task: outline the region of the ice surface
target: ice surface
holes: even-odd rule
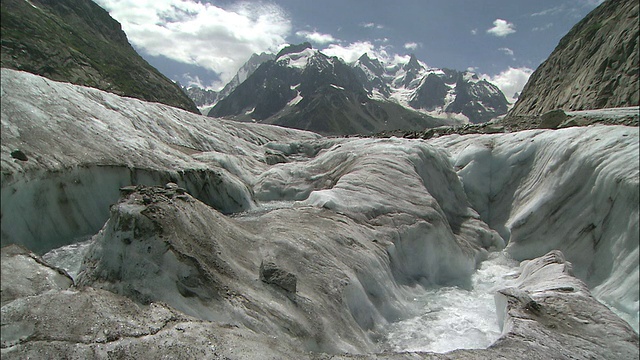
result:
[[[462,180],[469,200],[485,222],[508,240],[507,252],[520,261],[537,257],[553,249],[560,249],[573,264],[577,276],[585,281],[593,290],[594,295],[634,319],[638,318],[638,288],[639,284],[638,245],[639,241],[638,220],[639,179],[638,156],[638,129],[624,126],[592,126],[552,131],[535,130],[499,135],[448,136],[430,140],[429,143],[446,148],[452,155],[452,162]],[[638,321],[633,321],[634,328],[638,328]]]
[[[56,82],[24,72],[2,69],[2,158],[2,244],[20,243],[40,254],[70,242],[79,237],[95,234],[107,220],[109,206],[117,201],[120,187],[135,184],[159,185],[173,180],[200,199],[224,212],[244,211],[255,205],[249,187],[250,179],[266,167],[264,145],[274,140],[315,139],[318,135],[306,132],[254,124],[233,123],[188,113],[168,106],[121,97],[95,89]],[[16,148],[28,155],[28,161],[18,161],[9,156]]]
[[[41,253],[98,232],[97,241],[87,246],[85,283],[126,295],[141,302],[161,301],[198,318],[224,321],[265,334],[285,334],[305,339],[305,350],[362,352],[376,350],[375,339],[387,338],[387,346],[393,350],[427,348],[440,352],[459,347],[486,347],[497,334],[491,291],[511,270],[510,263],[493,253],[503,250],[517,260],[532,259],[555,247],[563,250],[580,277],[586,280],[596,296],[633,319],[638,319],[638,129],[619,126],[530,131],[510,134],[451,136],[428,140],[345,138],[322,138],[314,134],[268,126],[226,122],[73,85],[56,83],[35,76],[2,69],[2,242],[20,242]],[[163,185],[171,180],[205,203],[164,198],[148,204],[142,198],[113,207],[108,223],[110,205],[120,198],[119,187],[132,184]],[[258,280],[259,264],[268,256],[299,279],[295,301]],[[45,257],[74,273],[84,245],[58,249]],[[25,162],[11,158],[9,153],[19,147],[30,159]]]
[[[48,263],[65,270],[71,278],[75,280],[81,268],[82,262],[89,248],[93,243],[93,240],[90,236],[89,238],[84,238],[77,240],[72,240],[72,244],[60,247],[52,250],[43,255],[42,259]]]

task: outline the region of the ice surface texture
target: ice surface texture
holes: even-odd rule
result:
[[[637,314],[638,252],[638,160],[638,128],[599,127],[477,136],[449,136],[430,141],[395,139],[327,139],[310,133],[274,127],[223,122],[174,109],[2,69],[2,243],[20,243],[40,253],[95,233],[76,283],[80,289],[50,291],[30,298],[18,298],[3,307],[3,324],[17,324],[2,354],[34,348],[14,344],[35,339],[59,340],[42,335],[55,319],[23,329],[17,318],[41,317],[39,306],[66,302],[82,304],[86,297],[127,299],[125,306],[135,300],[134,318],[158,310],[172,320],[152,326],[153,332],[122,333],[122,337],[148,336],[149,342],[191,316],[208,321],[210,331],[220,334],[222,325],[236,329],[255,346],[272,335],[279,338],[272,350],[314,351],[364,353],[374,351],[388,324],[407,318],[412,299],[426,287],[446,285],[471,286],[471,276],[490,251],[503,249],[519,260],[532,259],[559,247],[574,264],[574,271],[608,301],[621,310]],[[524,265],[522,283],[505,292],[503,348],[523,349],[523,343],[515,340],[520,333],[559,352],[584,344],[567,340],[566,348],[552,342],[566,332],[565,328],[537,335],[546,318],[533,318],[534,326],[509,313],[523,304],[536,311],[546,295],[565,301],[577,295],[587,311],[599,305],[582,285],[552,286],[559,274],[532,271]],[[595,325],[594,332],[615,325],[615,335],[577,357],[599,354],[608,344],[628,355],[627,343],[617,341],[627,335],[637,352],[637,334],[603,307],[596,307],[605,317],[569,323],[574,327]],[[297,278],[294,292],[260,280],[260,265],[266,260]],[[63,340],[85,343],[75,351],[84,351],[97,342],[93,328]],[[174,181],[178,187],[136,187],[119,190],[122,186]],[[532,269],[566,264],[557,254]],[[18,148],[29,160],[16,160],[9,155]],[[202,339],[202,325],[192,325],[194,338]],[[113,308],[99,301],[89,312]],[[574,315],[580,312],[562,308],[557,313]]]

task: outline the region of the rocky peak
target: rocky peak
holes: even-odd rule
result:
[[[408,72],[411,71],[419,71],[423,68],[421,64],[419,62],[415,54],[410,54],[410,60],[403,67],[404,70]]]
[[[299,53],[307,49],[312,49],[311,43],[307,42],[303,42],[305,43],[290,45],[288,46],[279,51],[275,58],[277,60],[283,56],[287,54]]]
[[[369,57],[367,53],[364,53],[358,60],[355,65],[357,67],[363,67],[369,70],[373,75],[378,76],[382,76],[385,71],[383,66],[378,59],[373,59]]]

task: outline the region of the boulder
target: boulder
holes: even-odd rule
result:
[[[297,276],[281,268],[277,264],[270,260],[265,261],[263,260],[260,266],[260,278],[263,282],[274,285],[288,292],[292,293],[296,292]]]

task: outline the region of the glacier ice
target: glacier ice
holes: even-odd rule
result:
[[[597,125],[584,128],[570,128],[553,131],[532,130],[500,135],[449,136],[430,140],[431,144],[444,148],[451,153],[453,164],[462,180],[469,199],[484,221],[492,228],[497,230],[508,243],[506,251],[517,260],[536,258],[553,249],[560,249],[574,265],[576,275],[591,287],[595,296],[622,312],[627,313],[632,325],[638,330],[639,255],[638,204],[639,200],[638,129],[630,127]]]
[[[308,351],[367,353],[389,346],[397,350],[411,348],[393,341],[414,334],[398,327],[429,317],[415,309],[418,302],[427,301],[425,312],[437,303],[470,293],[486,302],[494,288],[482,277],[503,278],[492,270],[505,264],[495,259],[500,250],[523,263],[520,277],[536,280],[516,283],[505,295],[495,317],[504,319],[503,332],[480,325],[466,325],[480,348],[495,340],[504,350],[512,332],[523,331],[541,344],[546,340],[528,333],[510,313],[527,294],[534,299],[548,295],[557,301],[575,296],[590,305],[586,287],[574,293],[553,288],[553,270],[538,278],[528,269],[569,267],[559,255],[527,265],[526,260],[543,257],[551,250],[560,249],[573,264],[573,272],[587,283],[594,295],[622,313],[637,328],[638,300],[638,129],[620,126],[540,130],[508,134],[449,136],[428,140],[345,138],[323,138],[311,133],[263,125],[236,123],[194,115],[159,104],[152,104],[2,69],[2,244],[19,243],[40,254],[94,235],[86,245],[68,246],[44,255],[67,269],[80,287],[63,293],[47,292],[30,299],[16,299],[2,311],[17,320],[29,304],[80,302],[93,295],[106,299],[120,294],[142,307],[159,306],[181,321],[205,320],[251,339],[277,333],[281,342]],[[265,258],[298,278],[295,295],[259,280],[259,266]],[[171,180],[191,195],[177,195],[163,188],[138,187],[120,192],[121,187],[132,185],[163,185]],[[422,349],[446,351],[466,346],[435,341]],[[617,334],[627,331],[607,314],[597,326],[615,323]],[[466,323],[465,316],[447,323],[454,332]],[[18,161],[8,155],[19,148],[30,160]],[[176,324],[164,326],[157,334],[177,334]],[[197,339],[205,332],[200,323],[189,325]],[[88,338],[68,338],[72,341],[93,341],[97,335],[87,329]],[[18,321],[15,336],[40,328],[20,328]],[[78,270],[78,248],[87,252]],[[150,343],[159,337],[148,334]],[[76,351],[88,351],[84,344]]]

